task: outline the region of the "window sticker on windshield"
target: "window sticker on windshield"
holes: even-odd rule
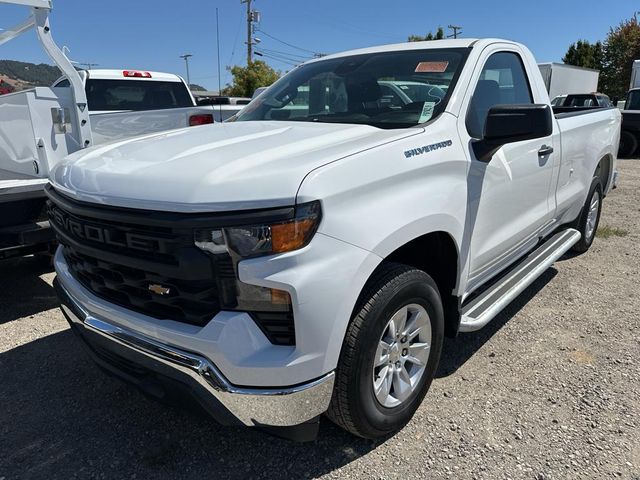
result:
[[[432,118],[435,106],[436,106],[436,102],[424,102],[423,108],[419,119],[418,123],[424,123],[428,121]]]
[[[421,62],[416,66],[415,73],[445,73],[450,62],[446,61],[430,61],[428,62]]]

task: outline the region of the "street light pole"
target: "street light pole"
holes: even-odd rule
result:
[[[186,69],[187,85],[190,91],[191,87],[189,69],[189,58],[193,56],[192,54],[184,54],[179,56],[185,60]]]

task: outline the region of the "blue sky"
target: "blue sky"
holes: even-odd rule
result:
[[[499,37],[520,41],[530,47],[539,61],[560,61],[569,44],[580,38],[594,41],[606,37],[609,27],[634,14],[633,2],[629,0],[609,0],[598,8],[583,0],[540,0],[531,2],[499,0],[460,0],[436,3],[425,0],[384,1],[378,0],[359,1],[331,0],[316,2],[301,0],[256,0],[254,8],[262,13],[259,51],[291,60],[305,57],[314,52],[330,53],[360,47],[405,41],[409,34],[426,32],[452,23],[463,26],[463,37]],[[225,66],[246,63],[246,40],[245,6],[238,0],[193,0],[152,2],[147,0],[55,0],[51,19],[52,31],[58,44],[68,46],[72,60],[99,64],[102,68],[136,68],[185,74],[184,62],[178,56],[183,53],[193,53],[190,65],[191,81],[212,89],[218,89],[215,8],[219,8],[222,85],[231,80]],[[50,63],[41,50],[32,32],[0,47],[0,58]],[[24,8],[1,6],[0,28],[10,26],[27,14]],[[266,59],[273,67],[284,71],[292,67],[287,63],[272,59]],[[292,48],[270,37],[298,47]]]

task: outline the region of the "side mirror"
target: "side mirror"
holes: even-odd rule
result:
[[[489,110],[485,124],[483,139],[473,143],[473,149],[477,159],[483,162],[489,162],[495,153],[505,144],[546,137],[552,134],[553,129],[552,112],[551,108],[545,104],[525,104],[521,105],[496,105]]]

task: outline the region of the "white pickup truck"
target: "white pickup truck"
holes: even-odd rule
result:
[[[25,22],[15,27],[0,31],[0,46],[34,27],[45,50],[64,74],[51,88],[41,87],[0,96],[0,259],[46,251],[51,248],[53,236],[46,218],[44,187],[52,167],[68,154],[90,146],[104,144],[111,141],[173,129],[214,122],[211,107],[197,107],[185,82],[178,75],[134,70],[103,70],[77,71],[53,41],[48,20],[51,5],[49,0],[1,0],[0,4],[15,4],[31,7],[31,13]]]
[[[412,416],[428,390],[440,358],[444,337],[480,329],[569,249],[584,253],[594,240],[604,196],[614,187],[621,112],[611,107],[554,115],[534,56],[521,44],[495,39],[461,39],[382,46],[327,56],[294,69],[253,101],[232,122],[185,129],[90,149],[71,155],[54,169],[49,187],[50,217],[61,244],[55,259],[57,289],[65,316],[101,366],[160,398],[183,390],[222,423],[277,428],[281,434],[312,437],[322,413],[353,434],[374,439],[398,431]]]
[[[191,126],[214,123],[214,115],[211,107],[196,106],[195,100],[185,82],[180,76],[170,73],[124,69],[94,69],[77,71],[85,90],[94,146],[115,140]],[[53,83],[52,90],[70,87],[70,82],[65,76]]]

